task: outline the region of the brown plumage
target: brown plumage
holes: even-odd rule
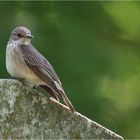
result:
[[[33,47],[31,43],[31,39],[32,37],[30,32],[27,28],[23,27],[17,27],[17,28],[13,30],[11,36],[7,45],[6,56],[6,66],[8,71],[13,77],[18,78],[24,79],[24,81],[30,85],[35,86],[40,86],[44,89],[48,91],[51,96],[56,100],[59,101],[59,97],[63,97],[62,98],[65,104],[69,107],[72,112],[75,112],[75,109],[66,95],[63,88],[58,76],[57,75],[55,71],[47,59]]]

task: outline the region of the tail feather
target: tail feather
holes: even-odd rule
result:
[[[77,112],[76,111],[70,100],[69,100],[64,91],[59,91],[60,94],[63,100],[67,107],[68,105],[69,109],[73,112]]]
[[[56,92],[60,94],[58,95],[61,95],[62,98],[64,103],[65,103],[66,107],[67,105],[71,111],[72,112],[76,112],[76,111],[72,104],[66,95],[63,88],[61,84],[56,81],[55,82],[54,80],[52,84]]]
[[[76,112],[76,111],[71,102],[66,95],[62,87],[58,87],[60,86],[57,84],[55,84],[54,89],[56,90],[53,90],[46,85],[40,85],[40,87],[46,90],[50,95],[52,97],[59,102],[59,94],[61,96],[65,105],[68,106],[71,111],[72,112]]]
[[[40,87],[47,91],[50,95],[50,96],[59,102],[59,98],[58,95],[53,92],[48,86],[44,85],[40,85]]]

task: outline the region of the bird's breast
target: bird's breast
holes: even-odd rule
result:
[[[29,68],[26,64],[18,47],[18,44],[16,43],[8,43],[6,51],[6,67],[9,74],[13,77],[17,78],[21,78],[25,79],[26,82],[33,85],[38,85],[42,83],[42,82],[38,76],[36,76],[36,74],[30,69]]]

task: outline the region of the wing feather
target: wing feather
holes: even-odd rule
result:
[[[24,45],[22,45],[20,46],[22,54],[27,65],[43,80],[46,80],[46,78],[49,79],[50,82],[56,81],[60,86],[62,85],[55,71],[47,59],[42,55],[31,45],[30,46]]]
[[[73,113],[75,110],[69,99],[67,97],[64,91],[61,83],[55,71],[47,59],[42,55],[31,45],[29,46],[25,45],[21,45],[20,47],[22,54],[22,58],[23,56],[24,60],[29,68],[31,68],[41,80],[45,82],[48,87],[57,95],[58,95],[58,93],[60,94],[63,99],[64,103],[70,108]]]

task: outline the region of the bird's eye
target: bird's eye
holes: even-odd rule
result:
[[[22,35],[18,33],[18,35],[17,33],[18,37],[20,37],[21,39]]]

